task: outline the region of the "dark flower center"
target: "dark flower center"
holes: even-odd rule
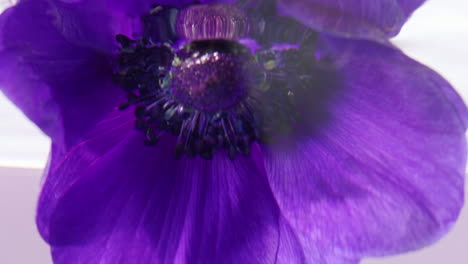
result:
[[[229,12],[226,5],[193,5],[180,10],[168,7],[157,7],[143,17],[144,30],[141,39],[134,40],[122,35],[116,36],[121,48],[117,63],[115,79],[128,93],[128,101],[122,108],[135,104],[136,128],[145,132],[147,145],[156,145],[162,133],[170,133],[177,137],[176,155],[200,156],[210,160],[216,151],[225,150],[232,159],[238,153],[248,155],[253,142],[268,143],[277,136],[289,133],[300,119],[296,104],[296,95],[311,84],[310,68],[313,63],[313,56],[304,56],[314,34],[293,21],[278,17],[248,16],[249,10],[244,11],[229,5],[233,11]],[[272,27],[269,23],[279,25],[273,34],[268,33]],[[284,38],[289,39],[293,43],[285,43]]]
[[[235,106],[244,99],[248,95],[250,88],[254,85],[251,74],[252,67],[251,62],[252,58],[249,49],[236,42],[221,40],[215,40],[211,41],[200,41],[192,42],[184,48],[185,52],[184,57],[176,59],[177,63],[173,67],[170,72],[171,84],[171,91],[174,97],[181,103],[202,111],[214,112],[220,110],[226,110]]]

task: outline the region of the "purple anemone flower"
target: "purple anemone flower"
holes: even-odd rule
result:
[[[38,205],[37,224],[42,237],[50,244],[54,263],[61,264],[219,264],[343,264],[358,263],[363,257],[391,255],[420,248],[437,240],[452,226],[462,206],[466,149],[465,134],[468,118],[466,106],[449,84],[435,72],[407,57],[389,42],[423,0],[239,0],[235,1],[183,0],[21,0],[0,16],[0,85],[3,92],[52,139],[52,148]]]

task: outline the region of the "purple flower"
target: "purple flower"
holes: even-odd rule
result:
[[[68,1],[24,0],[0,15],[0,85],[4,93],[53,140],[52,149],[38,206],[37,222],[41,235],[51,245],[54,264],[117,263],[245,263],[254,264],[285,263],[330,264],[357,263],[364,257],[394,254],[423,247],[439,239],[455,221],[462,205],[466,150],[465,133],[468,115],[465,105],[449,84],[433,71],[409,58],[389,43],[388,38],[396,34],[413,10],[422,4],[423,0],[336,0],[240,1],[96,0]]]

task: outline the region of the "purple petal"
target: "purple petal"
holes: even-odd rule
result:
[[[161,5],[168,5],[180,8],[192,4],[226,3],[231,3],[237,0],[180,0],[176,1],[172,0],[52,0],[54,3],[59,4],[63,3],[63,6],[67,6],[77,8],[91,13],[97,10],[106,10],[107,15],[111,15],[113,13],[117,13],[129,15],[131,17],[138,17],[144,13],[148,13],[154,6]]]
[[[387,37],[391,37],[396,35],[413,11],[426,1],[424,0],[375,0],[371,1],[365,0],[278,0],[278,6],[280,13],[298,19],[304,24],[320,31],[337,34],[345,37],[371,39],[380,41],[384,41]]]
[[[259,154],[254,151],[250,157],[240,157],[231,162],[225,153],[219,153],[210,161],[194,158],[183,158],[179,160],[173,158],[174,138],[165,135],[157,146],[148,147],[142,144],[143,135],[133,129],[132,115],[131,111],[116,113],[95,127],[89,137],[66,155],[54,152],[39,204],[37,222],[42,236],[51,244],[54,263],[88,263],[130,263],[204,263],[266,263],[290,264],[323,263],[345,264],[358,263],[358,259],[341,257],[332,254],[332,248],[322,248],[312,243],[301,234],[296,234],[282,216],[272,195]]]
[[[433,71],[407,57],[398,50],[368,41],[339,40],[330,38],[327,44],[330,48],[338,71],[339,81],[334,94],[330,95],[327,102],[327,112],[322,114],[321,119],[311,118],[310,122],[318,122],[302,130],[312,129],[307,136],[302,135],[294,140],[286,140],[272,147],[265,147],[266,165],[271,186],[282,212],[296,231],[309,234],[312,240],[318,241],[324,246],[333,245],[337,247],[337,251],[352,256],[386,255],[419,248],[437,240],[450,228],[458,216],[463,203],[463,192],[466,151],[465,133],[468,115],[464,104],[449,84]]]
[[[136,14],[132,14],[132,9],[125,10],[121,3],[126,1],[112,1],[112,3],[106,3],[103,1],[84,1],[68,3],[66,1],[52,0],[50,6],[49,15],[54,17],[53,24],[66,40],[75,45],[89,48],[105,54],[116,54],[118,46],[114,36],[121,33],[129,36],[140,31],[140,17]]]
[[[50,15],[52,11],[51,6],[42,1],[23,1],[0,16],[0,35],[0,85],[2,90],[16,105],[48,135],[58,142],[65,142],[68,146],[74,142],[98,120],[119,102],[124,101],[121,97],[121,89],[113,85],[111,81],[112,71],[108,57],[86,48],[78,47],[68,42],[54,25],[54,17]]]
[[[290,229],[279,221],[280,215],[272,196],[261,163],[253,159],[243,158],[233,162],[219,156],[212,161],[196,159],[174,159],[172,151],[174,143],[172,137],[162,141],[157,147],[143,146],[143,135],[132,128],[132,122],[124,122],[132,119],[130,115],[121,115],[107,122],[95,132],[94,137],[76,147],[61,163],[53,165],[45,183],[39,206],[38,224],[43,235],[52,244],[54,263],[168,263],[175,260],[185,263],[272,263],[279,244],[278,237],[282,236],[285,244],[284,254],[289,254],[287,258],[293,260],[302,258],[301,248]],[[280,229],[285,233],[280,235]]]
[[[123,34],[127,36],[137,36],[141,34],[142,28],[140,19],[142,15],[148,13],[157,5],[169,5],[181,8],[190,4],[201,4],[217,2],[232,2],[235,0],[227,0],[223,1],[215,0],[184,0],[180,1],[164,0],[50,0],[53,4],[53,14],[55,18],[55,25],[68,41],[77,45],[88,47],[104,53],[115,53],[117,50],[117,43],[114,38],[118,34]]]

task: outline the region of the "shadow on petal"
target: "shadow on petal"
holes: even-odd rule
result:
[[[290,138],[272,146],[263,146],[267,171],[273,192],[283,213],[295,231],[308,234],[310,238],[328,246],[335,246],[342,254],[358,257],[388,255],[416,249],[434,242],[447,232],[456,219],[463,204],[463,190],[466,159],[466,142],[465,135],[467,115],[466,106],[450,85],[432,70],[408,58],[397,49],[380,45],[372,42],[331,38],[325,38],[329,54],[334,54],[334,62],[342,86],[327,102],[328,117],[306,137]]]

